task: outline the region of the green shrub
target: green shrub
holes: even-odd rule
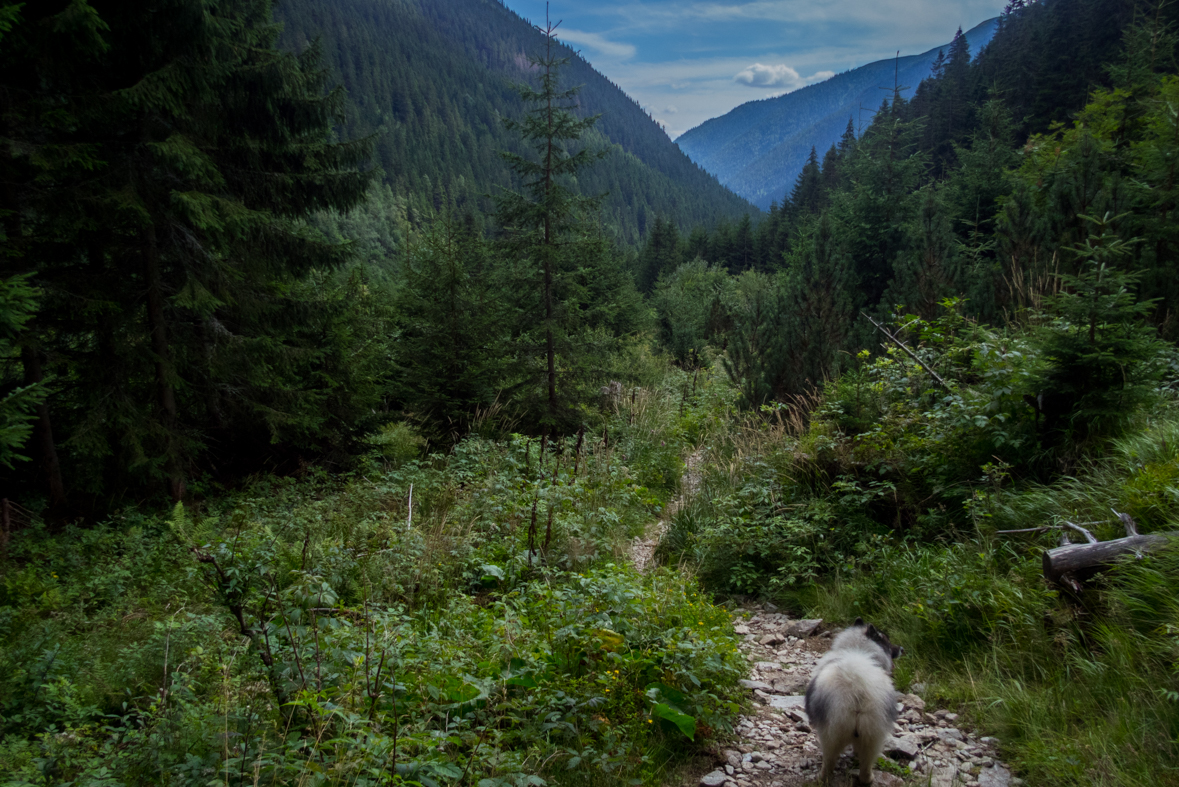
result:
[[[53,534],[37,526],[15,534],[0,585],[0,783],[208,784],[245,779],[267,783],[382,784],[400,779],[448,785],[464,777],[488,785],[658,779],[668,763],[730,727],[743,668],[728,615],[678,572],[659,570],[641,576],[614,558],[651,519],[662,501],[638,480],[660,468],[679,473],[663,448],[643,454],[641,432],[675,435],[674,409],[654,400],[631,423],[620,415],[609,446],[593,435],[547,442],[542,467],[539,441],[520,436],[503,441],[464,439],[447,454],[395,461],[350,478],[267,478],[232,496],[158,516],[131,514],[109,523]]]
[[[414,427],[404,422],[386,424],[377,432],[367,437],[365,442],[374,448],[385,461],[396,467],[420,456],[426,445],[426,441]]]

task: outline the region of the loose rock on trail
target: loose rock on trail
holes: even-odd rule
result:
[[[684,780],[683,787],[794,787],[818,784],[822,756],[803,706],[803,695],[815,664],[830,645],[830,632],[824,632],[820,620],[792,620],[768,605],[744,608],[748,618],[735,627],[743,639],[740,647],[751,665],[750,679],[741,682],[753,695],[754,713],[739,717],[734,739],[717,747],[715,767],[707,773]],[[995,738],[979,737],[957,725],[958,714],[930,707],[916,694],[901,695],[901,713],[884,755],[895,765],[889,771],[875,770],[873,784],[882,787],[1017,787],[1022,783],[997,759]],[[850,747],[838,763],[833,785],[859,785]]]

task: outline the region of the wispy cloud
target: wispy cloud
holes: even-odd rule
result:
[[[802,81],[801,77],[796,70],[786,65],[765,65],[757,63],[745,68],[734,77],[734,81],[751,86],[762,87],[791,87],[799,85]]]
[[[835,74],[831,71],[820,71],[807,77],[801,76],[796,69],[784,64],[774,65],[767,65],[756,63],[747,67],[734,76],[733,80],[739,83],[760,88],[766,87],[791,89],[799,87],[829,78]]]
[[[611,41],[601,34],[571,29],[559,28],[558,37],[564,42],[588,47],[611,58],[622,60],[626,60],[634,57],[637,51],[635,45],[619,42]]]
[[[804,29],[812,35],[822,29],[821,38],[826,40],[838,36],[854,41],[859,48],[864,44],[905,49],[922,46],[932,37],[945,37],[947,27],[951,36],[955,24],[970,26],[1002,10],[1002,0],[824,0],[778,0],[669,2],[655,1],[595,7],[595,14],[613,17],[635,33],[660,29],[687,32],[700,29],[700,25],[746,26],[751,25],[778,25],[785,36]]]
[[[576,29],[559,28],[559,37],[575,47],[584,47],[584,56],[665,124],[673,137],[750,99],[793,91],[842,71],[896,55],[916,54],[949,42],[959,24],[965,29],[1001,12],[1006,0],[726,0],[503,0],[510,7],[536,22],[545,19],[546,6],[551,6],[552,17],[574,25]]]
[[[753,0],[746,2],[626,3],[622,5],[600,7],[596,10],[601,14],[613,13],[635,23],[656,23],[689,19],[719,21],[751,21],[809,22],[829,20],[849,22],[867,20],[889,20],[891,28],[922,22],[931,14],[936,17],[944,16],[946,11],[972,16],[993,11],[993,0],[960,0],[951,4],[941,0],[829,0],[819,3],[809,0]]]

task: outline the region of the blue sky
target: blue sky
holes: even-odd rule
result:
[[[720,0],[633,0],[629,2],[578,0],[550,0],[551,19],[562,21],[558,36],[632,96],[675,136],[746,101],[779,95],[861,65],[900,53],[917,54],[949,42],[958,26],[966,30],[1000,13],[1007,0]],[[507,6],[536,24],[544,23],[545,0],[505,0]]]

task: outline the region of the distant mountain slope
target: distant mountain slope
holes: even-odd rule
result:
[[[763,209],[787,195],[814,145],[821,156],[830,145],[838,141],[850,118],[866,126],[884,98],[891,93],[895,77],[906,99],[929,73],[940,49],[949,54],[949,44],[921,54],[874,62],[780,97],[744,103],[725,115],[706,122],[680,136],[676,142],[691,159],[715,175],[724,184]],[[966,32],[972,54],[978,52],[993,36],[999,20],[995,17]]]
[[[345,132],[352,136],[377,134],[376,158],[394,192],[440,198],[443,192],[459,200],[484,203],[480,196],[511,185],[511,175],[500,154],[504,149],[523,153],[517,134],[504,128],[504,117],[520,118],[524,108],[511,86],[528,79],[528,55],[539,51],[545,39],[525,20],[493,0],[280,0],[275,14],[284,25],[282,44],[300,51],[319,38],[328,67],[350,95],[352,107]],[[604,205],[605,221],[615,226],[624,241],[634,242],[661,213],[684,227],[752,213],[755,209],[691,161],[637,103],[567,48],[571,61],[562,74],[562,86],[584,84],[580,99],[585,114],[602,114],[590,143],[613,146],[614,153],[579,176],[579,185],[585,194],[610,193]]]

